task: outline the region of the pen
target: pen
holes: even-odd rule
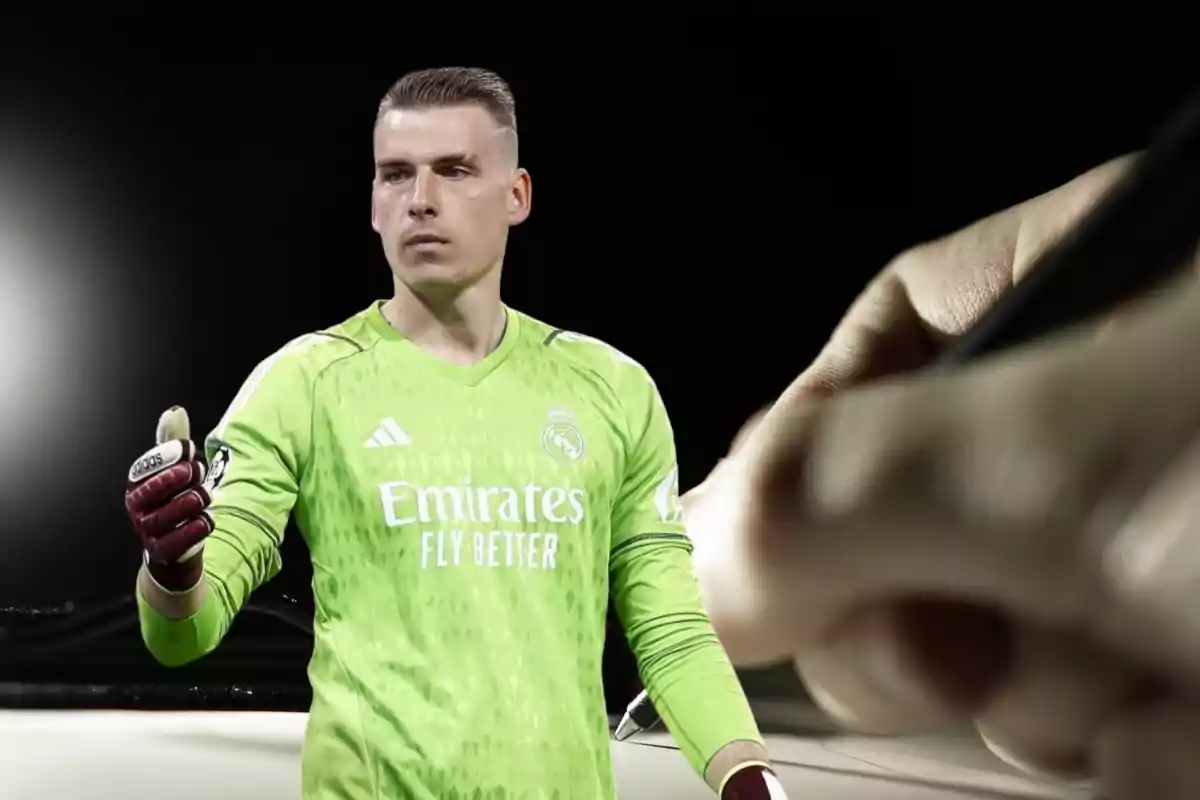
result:
[[[936,359],[932,370],[951,368],[1036,339],[1073,324],[1088,320],[1144,293],[1177,274],[1200,243],[1200,95],[1196,95],[1159,132],[1148,148],[1082,220],[1037,259],[1026,278],[1004,295],[982,320]],[[660,718],[645,689],[630,702],[612,737],[620,742],[656,724]]]
[[[612,738],[617,741],[624,741],[636,733],[651,728],[659,722],[660,718],[646,690],[643,690],[629,703],[625,713],[616,727]]]

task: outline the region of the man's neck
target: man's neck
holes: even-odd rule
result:
[[[386,320],[406,338],[430,354],[454,364],[466,366],[480,361],[498,346],[505,330],[506,312],[500,299],[498,282],[488,277],[458,293],[436,298],[420,296],[396,280],[394,297],[385,303],[382,310]]]

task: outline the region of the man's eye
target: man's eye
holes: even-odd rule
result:
[[[442,171],[447,177],[458,178],[468,177],[471,173],[466,167],[460,166],[451,166]]]
[[[382,180],[387,183],[395,183],[403,180],[408,177],[407,173],[401,170],[384,171],[381,175]]]

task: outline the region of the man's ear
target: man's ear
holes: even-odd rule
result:
[[[516,168],[508,195],[508,216],[510,225],[518,225],[525,221],[531,213],[532,191],[531,179],[528,171],[522,168]]]

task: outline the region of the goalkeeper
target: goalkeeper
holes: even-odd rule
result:
[[[692,766],[721,798],[782,798],[739,683],[702,607],[681,515],[672,431],[657,389],[641,366],[597,340],[553,328],[501,304],[500,276],[508,229],[530,214],[530,176],[518,167],[514,99],[502,79],[480,69],[450,68],[409,73],[387,92],[375,123],[372,219],[394,276],[395,294],[334,327],[296,339],[256,367],[207,441],[203,461],[192,443],[183,409],[171,409],[159,422],[159,443],[131,468],[125,502],[146,554],[136,583],[142,633],[148,649],[165,665],[181,665],[213,651],[252,592],[280,570],[280,537],[293,511],[314,561],[315,643],[309,670],[313,696],[302,762],[304,798],[610,798],[615,794],[600,666],[610,591],[652,697]]]

